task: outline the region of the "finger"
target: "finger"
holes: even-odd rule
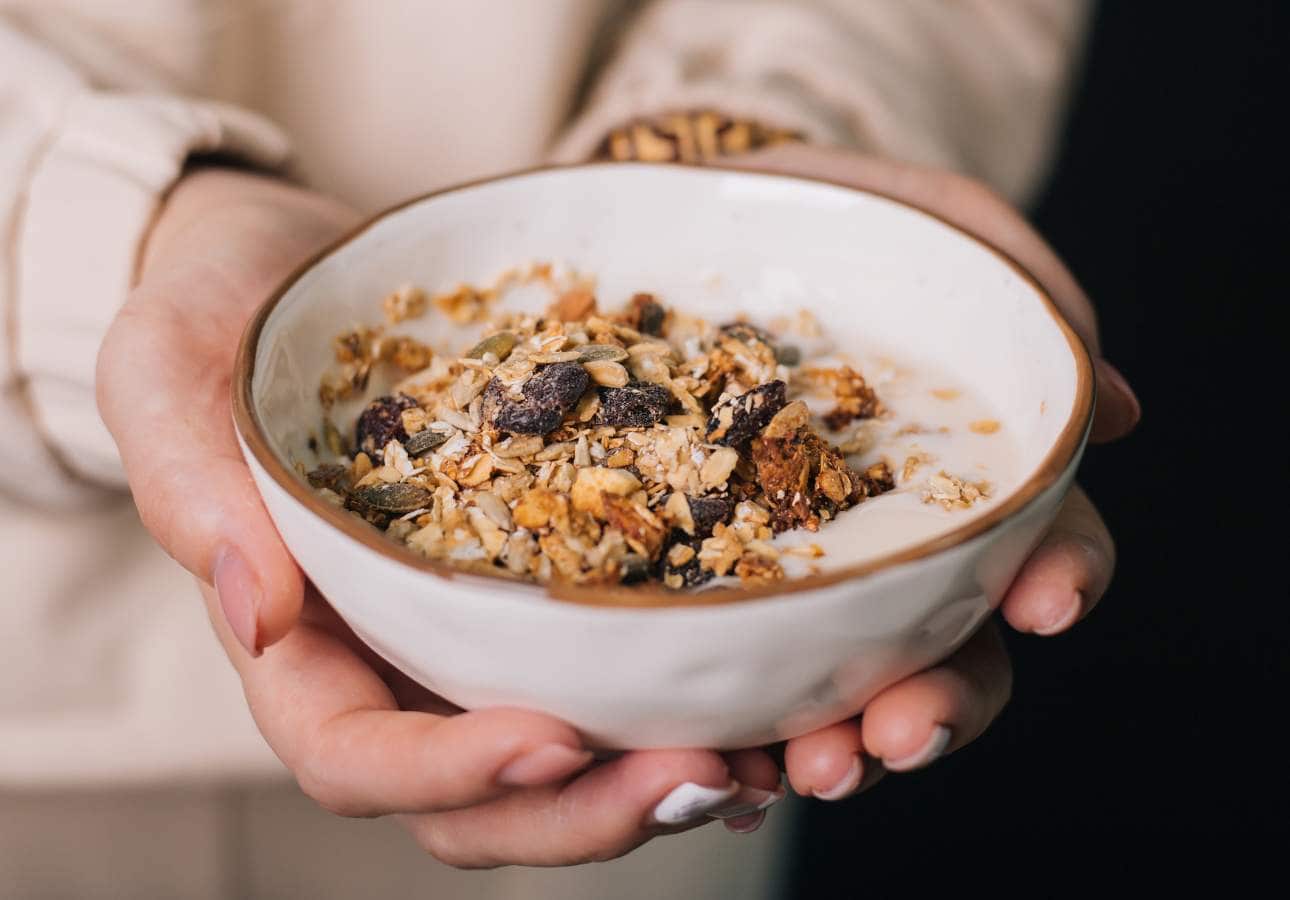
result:
[[[919,768],[977,738],[1002,710],[1011,694],[1012,674],[1009,660],[995,624],[989,623],[943,664],[906,679],[880,693],[865,709],[860,723],[865,752],[881,760],[886,770],[901,772]]]
[[[785,750],[785,767],[789,782],[798,794],[832,801],[851,795],[857,791],[865,774],[866,764],[859,720],[847,720],[789,741]]]
[[[1095,362],[1094,370],[1099,400],[1094,413],[1092,440],[1102,442],[1119,438],[1133,429],[1142,414],[1138,399],[1124,378],[1114,367],[1102,360],[1094,307],[1074,276],[1052,249],[1013,206],[981,182],[944,170],[824,148],[784,145],[753,154],[723,159],[720,165],[820,178],[880,193],[928,211],[992,245],[1017,262],[1042,285],[1067,321],[1083,340]]]
[[[1070,491],[1049,533],[1028,559],[1005,595],[1001,605],[1002,616],[1017,630],[1046,636],[1063,632],[1091,611],[1109,585],[1115,566],[1115,545],[1098,512],[1084,492],[1077,486]]]
[[[727,763],[716,752],[697,750],[633,751],[582,774],[564,786],[518,791],[490,803],[443,814],[407,817],[404,821],[422,846],[435,857],[454,866],[472,868],[511,864],[546,866],[568,865],[617,858],[657,835],[688,830],[736,810],[778,800],[776,791],[742,786],[733,780]]]
[[[490,709],[450,716],[399,710],[388,687],[348,644],[307,611],[298,625],[270,651],[255,659],[238,647],[214,605],[218,602],[209,588],[203,588],[212,618],[241,677],[249,706],[264,737],[311,798],[329,810],[344,815],[367,816],[398,812],[451,809],[489,800],[516,788],[561,781],[592,761],[573,729],[550,717],[522,710]]]
[[[101,414],[118,444],[126,472],[143,521],[167,552],[198,578],[218,586],[223,610],[242,644],[254,652],[280,638],[295,620],[300,607],[303,582],[262,504],[240,452],[232,424],[228,393],[233,354],[244,322],[266,292],[308,252],[334,232],[328,224],[298,231],[276,254],[265,249],[270,241],[249,223],[216,247],[188,247],[180,236],[171,238],[172,251],[189,263],[176,272],[164,267],[137,291],[112,326],[100,353],[97,384]]]
[[[765,820],[769,806],[779,801],[785,795],[778,764],[768,753],[760,749],[744,749],[723,754],[733,778],[744,786],[772,793],[772,797],[750,804],[746,811],[726,810],[722,817],[724,826],[733,833],[746,834],[758,830]]]

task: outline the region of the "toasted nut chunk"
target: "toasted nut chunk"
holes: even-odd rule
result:
[[[626,497],[640,489],[641,483],[633,474],[623,469],[612,469],[605,467],[596,466],[578,469],[570,494],[571,501],[575,510],[589,513],[599,519],[604,519],[604,505],[601,496],[602,492],[615,496]]]
[[[800,400],[796,400],[789,403],[774,416],[762,431],[763,436],[771,438],[784,438],[790,436],[809,424],[810,412],[806,404]]]
[[[703,464],[700,470],[700,479],[703,485],[708,488],[716,487],[726,482],[739,460],[739,454],[735,449],[728,447],[721,447],[713,452]]]
[[[535,530],[545,527],[558,513],[561,499],[552,491],[540,488],[536,488],[524,494],[513,512],[513,521],[519,527]]]
[[[596,306],[596,300],[592,292],[582,289],[577,289],[564,292],[552,305],[549,310],[551,316],[561,321],[570,322],[582,320],[594,313]]]
[[[584,362],[583,366],[596,384],[601,386],[617,388],[625,387],[629,381],[629,374],[626,368],[617,362],[609,360],[595,360],[588,362]]]

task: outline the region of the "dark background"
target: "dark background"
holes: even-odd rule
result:
[[[790,881],[798,898],[873,896],[875,883],[898,881],[907,892],[936,881],[990,889],[1012,882],[1044,897],[1071,879],[1092,875],[1113,891],[1131,873],[1184,885],[1201,868],[1217,867],[1238,880],[1260,867],[1261,845],[1276,831],[1285,836],[1289,812],[1279,794],[1288,766],[1279,732],[1290,711],[1271,685],[1290,683],[1285,637],[1287,480],[1285,341],[1269,323],[1270,311],[1286,303],[1288,234],[1284,225],[1286,150],[1270,130],[1290,113],[1284,94],[1288,4],[1106,2],[1100,5],[1057,169],[1032,219],[1073,269],[1100,309],[1104,353],[1133,383],[1145,409],[1140,429],[1125,442],[1090,449],[1080,476],[1117,538],[1121,558],[1113,587],[1089,619],[1064,637],[1009,637],[1017,675],[1013,701],[984,738],[919,774],[889,777],[865,795],[837,805],[812,804]]]

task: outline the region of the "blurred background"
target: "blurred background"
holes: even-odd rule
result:
[[[1272,699],[1272,686],[1287,684],[1285,526],[1279,495],[1286,484],[1285,340],[1271,324],[1271,311],[1285,303],[1284,164],[1271,162],[1271,126],[1285,111],[1286,3],[1204,4],[1100,3],[1057,169],[1032,218],[1079,278],[1100,311],[1104,350],[1137,389],[1145,414],[1136,435],[1117,445],[1089,448],[1080,477],[1118,540],[1120,559],[1114,584],[1092,616],[1065,636],[1047,639],[1009,635],[1016,674],[1013,702],[982,739],[915,777],[889,779],[841,807],[810,806],[798,841],[790,897],[852,896],[873,879],[948,879],[985,866],[993,883],[1013,881],[1042,891],[1036,869],[1060,876],[1150,872],[1156,886],[1217,864],[1244,878],[1280,819],[1281,743],[1275,737],[1286,701]]]

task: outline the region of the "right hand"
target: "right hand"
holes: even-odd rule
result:
[[[107,335],[100,354],[97,384],[102,416],[115,437],[144,523],[169,554],[205,583],[204,594],[217,632],[242,681],[250,708],[264,737],[310,796],[335,813],[365,816],[397,813],[429,852],[454,866],[561,865],[615,857],[658,835],[687,829],[724,814],[732,830],[748,830],[761,820],[747,808],[777,796],[780,772],[770,756],[756,749],[726,755],[700,750],[636,751],[588,769],[592,759],[573,728],[548,716],[505,708],[462,713],[408,680],[365,648],[304,580],[261,503],[235,438],[229,399],[234,354],[240,335],[256,307],[299,263],[353,224],[356,215],[333,201],[262,176],[212,169],[187,176],[170,195],[149,238],[138,284]],[[658,822],[654,811],[674,809],[685,794],[709,800],[681,821]]]

